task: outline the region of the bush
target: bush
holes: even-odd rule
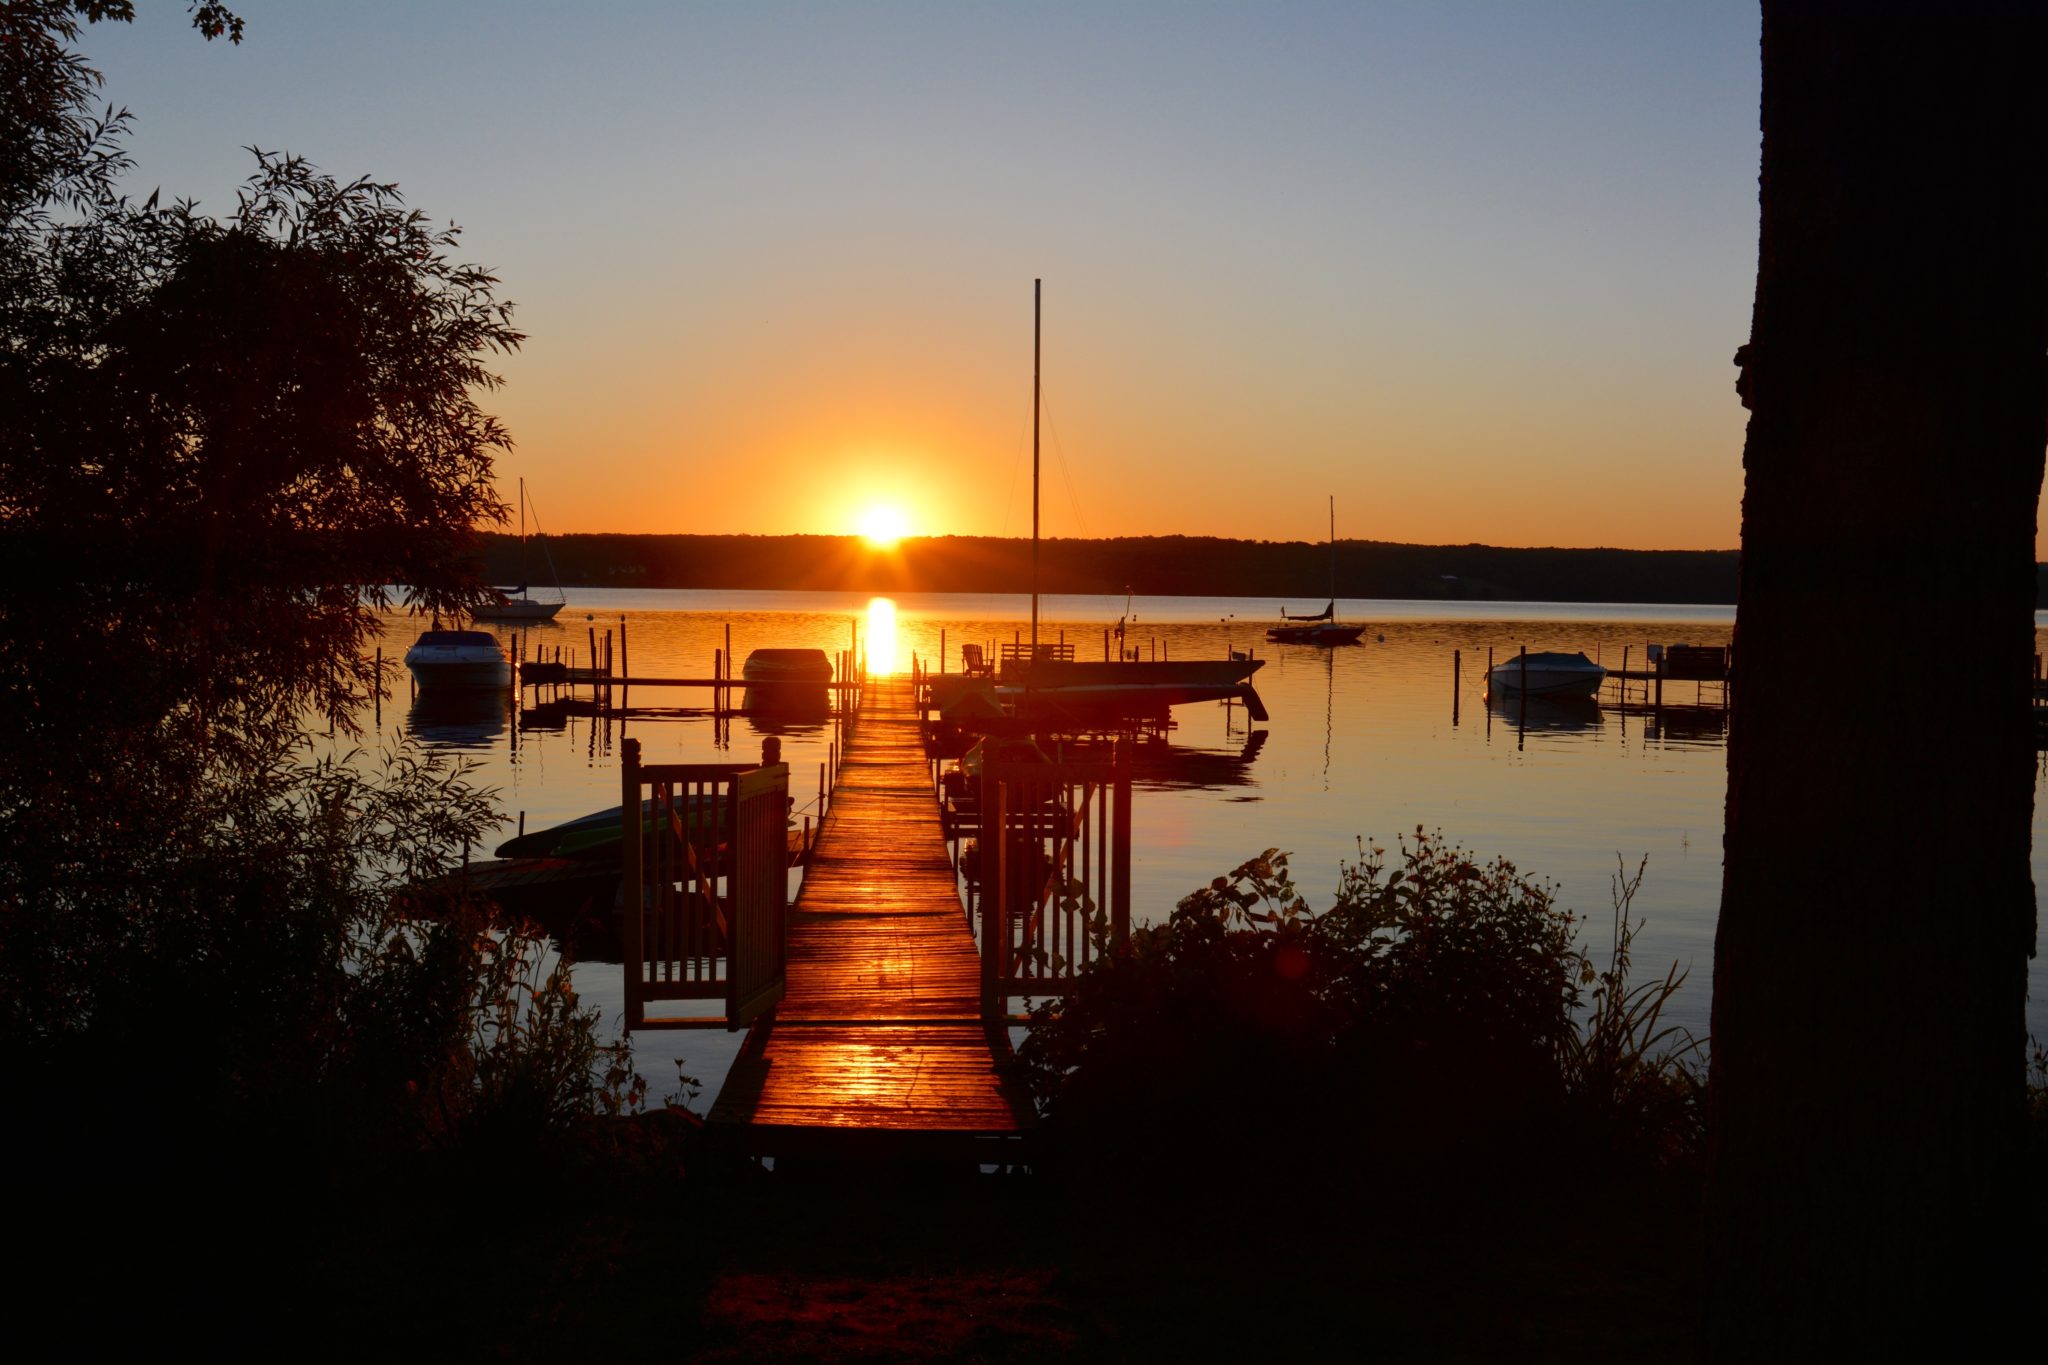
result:
[[[1604,974],[1575,946],[1573,916],[1557,906],[1552,886],[1418,829],[1391,865],[1383,849],[1362,844],[1327,911],[1312,911],[1293,884],[1284,853],[1271,849],[1182,900],[1166,923],[1134,931],[1127,951],[1085,968],[1066,997],[1037,1006],[1019,1060],[1051,1133],[1071,1151],[1156,1166],[1187,1158],[1206,1163],[1229,1142],[1298,1161],[1423,1163],[1483,1155],[1494,1160],[1549,1156],[1570,1135],[1636,1140],[1641,1124],[1616,1121],[1615,1112],[1671,1099],[1672,1077],[1691,1119],[1689,1071],[1643,1057],[1672,1038],[1654,1022],[1680,975],[1632,992],[1626,985],[1630,882],[1617,881],[1617,955]],[[1580,1021],[1585,988],[1593,987],[1592,1010]],[[1671,1117],[1650,1125],[1665,1139]]]

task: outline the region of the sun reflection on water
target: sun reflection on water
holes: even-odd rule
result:
[[[899,652],[896,603],[887,597],[874,597],[868,602],[864,645],[868,672],[875,676],[891,675],[899,671]]]

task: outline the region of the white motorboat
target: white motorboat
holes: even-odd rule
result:
[[[511,686],[512,665],[493,635],[483,631],[431,629],[422,633],[403,659],[420,689],[503,689]]]
[[[1516,655],[1496,664],[1487,675],[1489,693],[1552,697],[1591,697],[1600,689],[1607,671],[1580,652],[1540,652]]]

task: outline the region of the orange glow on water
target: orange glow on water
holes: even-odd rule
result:
[[[868,602],[864,645],[868,672],[874,676],[890,675],[899,671],[899,650],[896,603],[885,597],[875,597]]]

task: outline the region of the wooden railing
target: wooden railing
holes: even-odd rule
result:
[[[982,963],[982,1014],[993,1019],[1006,1013],[1009,999],[1062,994],[1084,964],[1121,949],[1129,938],[1131,892],[1131,767],[1127,746],[1120,742],[1110,763],[999,762],[984,766],[978,794],[978,936]]]
[[[741,1027],[780,1000],[784,980],[788,856],[788,768],[777,761],[758,766],[642,764],[638,740],[624,741],[621,767],[622,877],[620,901],[624,927],[625,1028]],[[719,1014],[651,1014],[651,1003],[723,1000]]]

